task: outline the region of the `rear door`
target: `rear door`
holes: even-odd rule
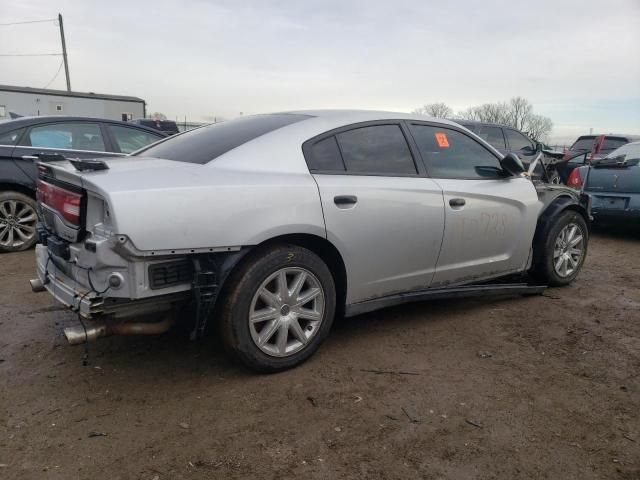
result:
[[[22,171],[35,181],[37,174],[34,157],[40,154],[53,154],[58,153],[70,158],[92,158],[108,156],[121,156],[113,152],[107,136],[99,122],[65,121],[34,125],[28,128],[13,152],[13,158]]]
[[[432,286],[468,283],[523,270],[527,264],[540,206],[535,188],[530,180],[522,177],[505,177],[500,167],[499,158],[484,145],[460,130],[440,125],[421,122],[411,122],[410,129],[430,175],[443,189],[445,212],[445,234]]]
[[[333,131],[304,143],[305,156],[319,188],[328,238],[341,251],[348,274],[347,304],[399,292],[427,288],[432,281],[444,231],[444,217],[442,191],[434,181],[425,177],[424,167],[415,159],[407,141],[408,132],[402,122],[368,122]]]

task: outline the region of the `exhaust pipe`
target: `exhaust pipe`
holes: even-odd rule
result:
[[[39,278],[35,278],[30,280],[29,281],[31,288],[34,293],[42,292],[46,290],[44,284]]]
[[[161,321],[157,322],[140,322],[100,323],[84,327],[80,326],[68,327],[64,329],[64,334],[70,345],[76,345],[91,341],[95,341],[99,338],[114,335],[158,335],[166,332],[174,325],[176,318],[173,311],[169,311]]]

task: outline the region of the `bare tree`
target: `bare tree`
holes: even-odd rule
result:
[[[167,119],[166,115],[160,112],[155,112],[151,114],[150,117],[151,118],[155,120],[165,120]]]
[[[542,141],[549,136],[553,128],[553,123],[550,118],[536,114],[530,114],[523,128],[531,138],[537,141]]]
[[[433,103],[431,104],[425,104],[424,106],[414,110],[412,113],[416,114],[425,115],[438,118],[449,118],[453,116],[453,110],[449,106],[444,103]]]
[[[524,130],[526,124],[529,118],[533,113],[533,106],[524,98],[519,96],[511,99],[508,105],[510,120],[509,124],[519,130]]]

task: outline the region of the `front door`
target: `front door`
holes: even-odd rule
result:
[[[540,205],[535,188],[531,181],[522,177],[505,177],[500,167],[499,159],[481,143],[461,131],[451,128],[412,122],[410,129],[425,162],[429,174],[443,190],[445,214],[445,234],[432,286],[469,283],[524,270],[528,260]]]
[[[370,124],[343,129],[312,140],[310,145],[305,145],[305,156],[319,188],[328,238],[339,250],[344,260],[348,278],[346,303],[352,303],[400,292],[426,288],[431,284],[443,236],[444,218],[442,191],[436,182],[424,176],[424,167],[415,162],[407,142],[408,130],[399,122],[388,122],[384,124]]]

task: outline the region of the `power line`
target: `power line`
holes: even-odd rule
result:
[[[0,54],[0,57],[23,57],[42,56],[59,56],[64,55],[61,53],[41,53],[37,54]]]
[[[19,25],[26,24],[39,23],[50,22],[54,22],[57,20],[55,19],[45,19],[43,20],[22,21],[19,22],[1,23],[0,26],[6,26]]]
[[[58,76],[62,68],[64,61],[65,60],[61,60],[60,64],[56,73],[52,79],[45,85],[44,89],[48,88],[56,79]]]

